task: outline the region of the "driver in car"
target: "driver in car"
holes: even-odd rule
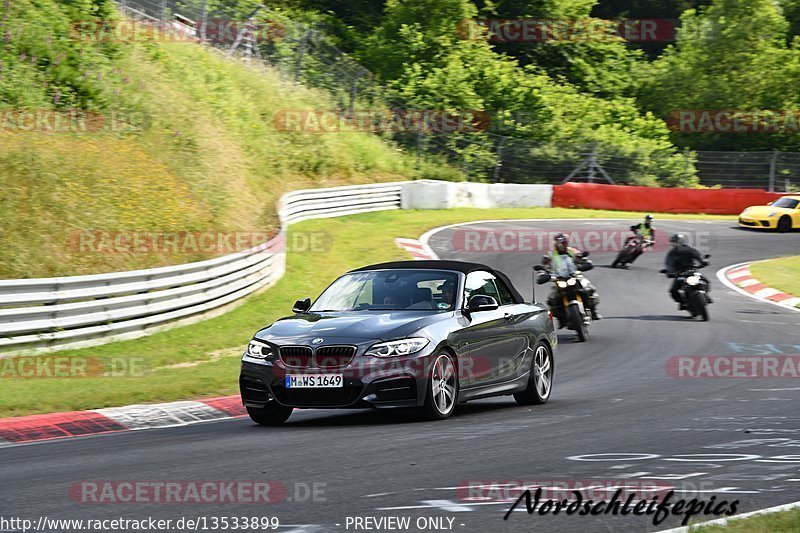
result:
[[[542,260],[543,265],[558,276],[569,277],[579,269],[575,261],[583,259],[583,254],[578,249],[568,246],[568,238],[565,234],[561,233],[554,238],[554,247]],[[596,289],[584,275],[581,280],[583,294],[593,320],[600,320],[602,317],[597,309],[599,302],[599,296]],[[548,304],[551,308],[558,305],[559,293],[554,285],[548,297]]]
[[[446,280],[439,288],[441,292],[441,301],[438,307],[442,308],[440,304],[446,304],[446,308],[450,308],[454,305],[455,295],[455,283],[450,280]]]

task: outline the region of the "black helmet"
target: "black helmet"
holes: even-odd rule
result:
[[[563,233],[558,233],[554,238],[554,243],[558,244],[563,243],[567,244],[568,240],[568,239],[567,235]]]
[[[647,214],[644,218],[645,221],[647,222],[651,222],[653,220],[653,216],[651,214]]]
[[[670,244],[675,247],[676,246],[683,246],[687,244],[687,237],[683,234],[673,234],[670,238]]]

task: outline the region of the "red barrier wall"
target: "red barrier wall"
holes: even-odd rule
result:
[[[662,188],[581,183],[568,183],[554,186],[552,205],[558,207],[674,213],[738,214],[746,207],[753,205],[764,205],[785,195],[754,189],[708,189]]]

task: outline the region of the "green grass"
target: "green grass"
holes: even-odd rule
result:
[[[800,509],[793,509],[793,510],[731,521],[725,526],[712,526],[693,528],[690,530],[694,532],[711,533],[786,533],[800,531]]]
[[[302,222],[289,228],[289,243],[298,232],[326,232],[330,246],[325,253],[288,253],[286,274],[274,287],[250,298],[242,305],[219,317],[158,333],[148,337],[76,350],[65,350],[55,355],[108,360],[116,358],[140,358],[147,371],[143,377],[85,378],[81,377],[28,379],[0,377],[0,417],[116,406],[140,402],[167,401],[237,393],[238,364],[241,350],[256,330],[289,313],[294,301],[305,296],[316,297],[323,288],[344,271],[370,263],[407,258],[406,253],[393,243],[395,237],[416,238],[427,230],[443,225],[483,219],[557,218],[641,218],[641,214],[623,212],[535,208],[531,209],[467,209],[432,211],[388,211]],[[696,219],[696,215],[659,215],[663,218]],[[732,219],[728,217],[703,216],[709,219]],[[44,354],[37,358],[52,358],[55,354]],[[0,359],[0,376],[5,362]],[[172,366],[185,363],[192,366]]]
[[[769,286],[795,296],[800,296],[800,256],[792,256],[754,263],[750,266],[750,270],[754,278]]]
[[[458,179],[458,170],[427,163],[416,169],[416,158],[373,134],[355,132],[319,134],[286,133],[278,130],[273,116],[284,109],[333,109],[332,97],[325,92],[296,86],[271,69],[255,69],[224,57],[217,51],[191,43],[117,43],[115,54],[107,56],[93,49],[97,61],[80,66],[74,77],[91,79],[97,113],[118,112],[118,123],[132,116],[136,127],[74,133],[15,132],[0,127],[0,243],[0,279],[60,276],[138,269],[210,258],[203,253],[81,253],[69,237],[80,230],[156,233],[250,231],[269,234],[277,230],[276,203],[282,193],[303,188],[412,179],[420,177]],[[0,110],[14,108],[47,109],[48,104],[32,86],[29,99],[16,103],[0,89]],[[42,0],[54,10],[60,9],[50,0]]]

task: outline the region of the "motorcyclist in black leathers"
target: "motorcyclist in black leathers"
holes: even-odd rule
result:
[[[701,266],[705,266],[709,263],[696,249],[688,245],[686,236],[682,234],[675,234],[670,237],[670,244],[672,247],[665,259],[667,275],[674,276],[673,282],[669,291],[671,296],[679,305],[679,310],[685,310],[686,306],[682,303],[678,290],[683,282],[677,276],[683,272]],[[708,282],[708,291],[710,291],[710,282]],[[710,296],[707,295],[709,303],[711,302]]]

